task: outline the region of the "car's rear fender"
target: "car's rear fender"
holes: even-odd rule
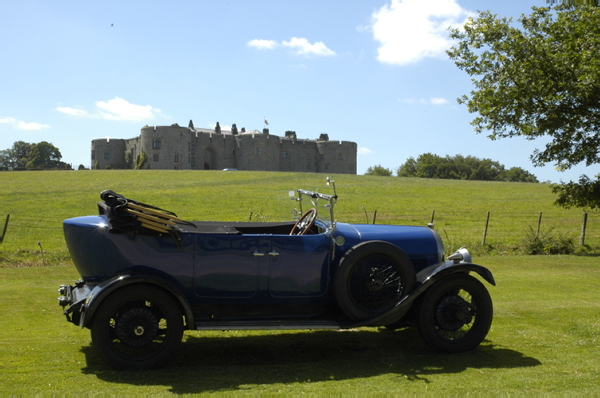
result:
[[[364,326],[383,326],[392,324],[396,322],[406,315],[417,298],[425,292],[438,281],[450,275],[458,273],[463,273],[467,274],[474,272],[478,274],[491,285],[495,286],[495,281],[491,271],[482,266],[468,262],[464,262],[456,263],[452,261],[446,261],[446,262],[427,267],[417,274],[417,286],[411,293],[406,296],[393,308],[387,312],[370,319],[356,323],[341,324],[341,328],[352,328]]]
[[[81,308],[81,313],[79,325],[81,329],[88,326],[93,319],[95,312],[104,300],[111,294],[118,294],[117,290],[127,287],[131,287],[134,284],[145,284],[160,287],[173,297],[175,301],[179,305],[186,320],[185,328],[194,329],[194,319],[190,304],[185,296],[174,286],[165,280],[149,275],[125,274],[127,275],[119,275],[109,279],[94,287]]]

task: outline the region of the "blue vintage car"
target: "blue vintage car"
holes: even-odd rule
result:
[[[176,352],[185,330],[281,329],[339,329],[369,326],[395,328],[416,324],[423,340],[437,352],[451,353],[474,349],[486,337],[492,322],[493,310],[491,298],[485,286],[469,273],[475,273],[490,284],[496,285],[489,269],[472,263],[468,250],[464,248],[445,258],[442,240],[431,224],[426,227],[343,223],[335,221],[334,212],[337,196],[333,184],[333,195],[304,190],[293,191],[296,219],[288,222],[189,222],[180,219],[173,213],[129,199],[111,191],[102,192],[98,215],[73,218],[64,221],[64,235],[73,261],[81,277],[74,285],[61,285],[59,301],[69,322],[90,329],[93,345],[106,363],[117,369],[149,369],[164,366]]]

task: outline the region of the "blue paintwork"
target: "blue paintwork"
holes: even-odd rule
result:
[[[405,252],[413,263],[416,273],[443,265],[443,248],[436,232],[426,227],[356,224],[337,223],[335,233],[338,244],[334,246],[329,225],[319,222],[321,233],[297,236],[269,233],[257,233],[262,223],[245,224],[243,231],[236,234],[222,233],[239,227],[236,223],[214,223],[223,229],[219,234],[213,229],[205,229],[205,233],[191,229],[181,234],[182,244],[179,248],[171,236],[155,236],[140,234],[109,234],[106,215],[73,218],[64,221],[65,238],[74,263],[82,278],[95,296],[105,295],[109,286],[113,289],[125,284],[140,281],[154,283],[158,280],[164,281],[165,288],[177,296],[187,314],[193,313],[196,322],[218,319],[337,319],[343,315],[337,306],[331,287],[337,265],[347,251],[361,242],[380,240],[394,244]],[[89,320],[92,307],[81,321],[82,326]],[[189,319],[188,327],[193,328],[193,323]],[[96,296],[91,302],[101,302]]]

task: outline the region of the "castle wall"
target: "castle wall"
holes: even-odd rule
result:
[[[100,169],[110,165],[114,168],[135,168],[135,159],[142,151],[146,153],[148,160],[143,168],[153,169],[221,170],[227,168],[246,170],[308,172],[356,174],[357,144],[353,142],[301,139],[297,139],[295,134],[283,137],[255,131],[234,135],[226,133],[218,134],[213,131],[200,131],[174,124],[170,126],[142,127],[140,136],[128,140],[102,139],[92,141],[93,166],[97,160]],[[104,156],[109,151],[108,159]],[[127,164],[127,158],[132,161]]]
[[[110,139],[97,139],[92,141],[91,152],[92,168],[97,164],[99,169],[105,169],[108,165],[112,168],[125,168],[125,139]]]

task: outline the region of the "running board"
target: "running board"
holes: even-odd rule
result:
[[[195,324],[196,330],[263,330],[286,329],[340,329],[340,325],[336,322],[330,321],[280,321],[210,321],[196,322]]]

